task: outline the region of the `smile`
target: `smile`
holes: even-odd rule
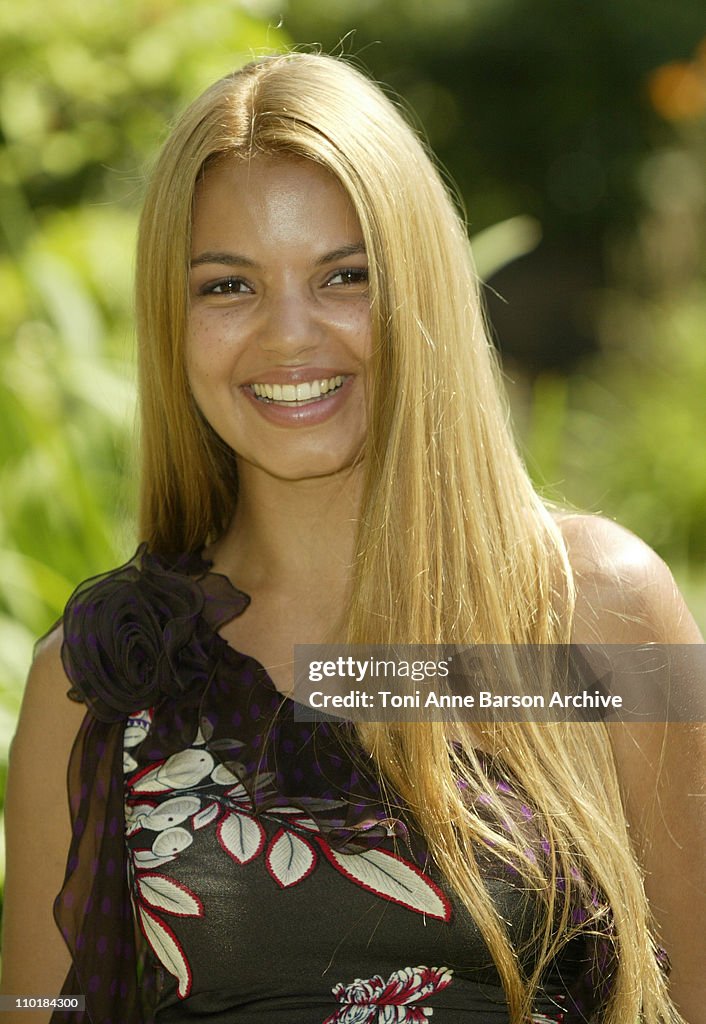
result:
[[[339,390],[342,386],[346,378],[339,375],[330,378],[295,384],[283,384],[255,383],[247,386],[259,401],[269,404],[275,404],[287,407],[296,407],[319,401]]]

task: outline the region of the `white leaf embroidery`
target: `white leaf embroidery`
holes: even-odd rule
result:
[[[341,854],[333,850],[325,842],[318,840],[322,850],[334,867],[350,880],[370,891],[419,913],[448,922],[451,912],[450,904],[440,889],[418,869],[394,854],[382,849],[376,849],[355,854]]]
[[[290,832],[280,829],[275,835],[269,847],[266,858],[266,865],[271,875],[282,889],[296,884],[308,876],[316,865],[316,853],[309,842]]]
[[[183,999],[189,995],[191,989],[192,979],[191,969],[178,941],[171,929],[147,908],[141,907],[139,909],[141,923],[144,934],[156,957],[170,974],[178,979],[178,996]]]
[[[285,815],[290,816],[290,821],[297,826],[310,831],[320,831],[319,827],[314,820],[309,817],[304,815],[301,809],[293,806],[280,806],[267,809],[267,816]]]
[[[296,825],[309,831],[319,832],[320,831],[319,827],[313,819],[306,817],[298,817],[291,820],[296,824]]]
[[[275,775],[272,771],[256,775],[254,780],[253,789],[258,792],[268,789],[273,781],[275,780]]]
[[[196,736],[193,741],[192,746],[202,746],[206,744],[206,739],[203,734],[201,726],[199,726]]]
[[[152,851],[154,855],[160,857],[178,854],[192,844],[193,838],[187,830],[179,827],[165,829],[157,836],[152,845]]]
[[[178,916],[203,917],[203,905],[200,899],[189,889],[162,875],[145,872],[138,877],[137,886],[142,898],[152,906],[156,908]]]
[[[230,811],[223,819],[217,829],[217,835],[220,843],[224,850],[239,864],[246,864],[258,856],[264,846],[265,838],[265,833],[260,823],[248,815]]]
[[[251,810],[252,806],[252,802],[250,797],[243,784],[241,782],[227,790],[225,795],[229,797],[232,802],[246,807]]]
[[[129,787],[132,792],[143,794],[157,794],[166,792],[173,788],[167,783],[158,779],[159,772],[164,765],[160,765],[146,772],[131,782]]]
[[[191,818],[193,830],[198,830],[204,827],[214,820],[217,816],[219,812],[219,807],[218,803],[214,802],[205,807]]]
[[[160,783],[166,784],[168,788],[178,790],[188,788],[197,784],[209,774],[213,768],[214,758],[208,751],[201,749],[186,749],[175,754],[168,758],[158,770],[157,778]]]
[[[172,798],[153,808],[143,819],[143,827],[155,831],[161,831],[180,824],[192,815],[198,812],[201,806],[201,801],[198,797],[185,795]]]
[[[132,853],[132,858],[136,868],[140,869],[148,867],[157,867],[174,860],[176,856],[175,854],[160,857],[155,855],[152,850],[134,850]]]
[[[239,782],[238,778],[227,768],[220,762],[213,770],[211,773],[211,779],[216,783],[220,785],[226,785]]]

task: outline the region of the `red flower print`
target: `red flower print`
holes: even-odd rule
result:
[[[423,1000],[447,987],[452,981],[453,972],[450,968],[405,967],[392,973],[386,982],[379,974],[368,980],[358,979],[347,985],[340,983],[333,988],[332,993],[343,1005],[336,1013],[325,1020],[323,1024],[415,1024],[427,1021],[433,1014],[433,1008],[417,1005]]]

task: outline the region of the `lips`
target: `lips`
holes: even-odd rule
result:
[[[297,406],[320,400],[341,388],[346,378],[342,374],[334,376],[296,383],[275,383],[263,382],[254,383],[248,386],[258,400],[267,403],[277,404],[285,407],[290,406]]]
[[[295,426],[313,425],[326,420],[336,412],[346,398],[356,378],[355,374],[333,373],[326,369],[302,368],[288,373],[281,369],[266,373],[268,379],[242,385],[241,390],[259,412],[267,419],[277,424]]]

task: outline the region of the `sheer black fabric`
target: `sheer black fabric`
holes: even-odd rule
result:
[[[72,687],[69,696],[87,703],[88,711],[73,751],[68,775],[74,830],[64,885],[54,911],[72,955],[73,967],[62,991],[86,996],[87,1014],[56,1013],[51,1020],[87,1024],[142,1024],[201,1019],[259,1024],[360,1024],[433,1019],[439,1024],[508,1020],[493,964],[475,925],[446,889],[403,807],[383,794],[345,723],[300,723],[258,663],[232,649],[218,633],[220,626],[246,609],[250,599],[196,555],[158,558],[142,547],[126,566],[79,586],[66,607],[62,656]],[[536,1018],[568,1023],[589,1018],[608,993],[610,943],[586,935],[571,943],[548,975]],[[532,893],[488,851],[480,851],[486,882],[520,947],[533,931]],[[505,777],[495,779],[511,813],[524,819],[541,857],[541,827]]]

